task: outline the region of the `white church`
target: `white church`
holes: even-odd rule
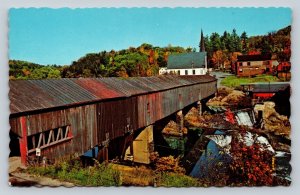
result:
[[[203,32],[201,30],[201,38],[199,46],[200,51],[198,52],[194,52],[178,54],[171,54],[168,58],[167,67],[161,68],[160,67],[159,73],[160,75],[165,74],[189,75],[203,75],[207,74],[208,69],[207,68],[207,54],[205,51]]]

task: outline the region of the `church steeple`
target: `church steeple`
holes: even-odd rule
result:
[[[199,51],[201,52],[205,52],[205,45],[204,40],[205,42],[204,38],[202,28],[201,30],[201,34],[199,46]]]

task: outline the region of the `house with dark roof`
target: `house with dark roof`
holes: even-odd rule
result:
[[[237,76],[252,76],[256,75],[272,73],[274,67],[278,65],[278,64],[277,60],[273,60],[271,54],[266,54],[264,55],[261,54],[257,55],[243,55],[237,56],[237,61],[235,65],[234,70]]]
[[[192,53],[187,53],[174,55],[170,55],[168,59],[168,62],[166,71],[167,73],[171,73],[179,75],[205,75],[207,71],[207,57],[206,52],[190,52]]]
[[[159,72],[159,74],[167,74],[188,75],[205,75],[207,72],[207,54],[205,51],[205,47],[203,33],[201,29],[201,36],[199,46],[199,52],[195,52],[176,54],[171,54],[168,58],[167,67],[165,68],[161,68]]]

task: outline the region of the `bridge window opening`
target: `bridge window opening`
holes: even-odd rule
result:
[[[188,75],[188,70],[185,70],[185,75]]]
[[[195,70],[193,70],[193,75],[195,75]]]
[[[68,125],[69,126],[65,126],[54,129],[49,130],[32,135],[28,136],[27,141],[28,153],[30,153],[35,152],[37,148],[41,149],[46,148],[50,146],[56,145],[73,138],[70,126]]]
[[[180,70],[179,71],[178,69],[177,74],[180,75]]]

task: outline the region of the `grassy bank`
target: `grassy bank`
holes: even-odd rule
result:
[[[161,173],[158,177],[157,185],[163,187],[197,187],[201,186],[204,187],[207,186],[203,184],[198,180],[196,179],[185,175],[174,173]]]
[[[221,81],[221,85],[234,88],[239,86],[241,84],[247,83],[264,82],[275,82],[280,81],[276,76],[268,75],[261,75],[254,77],[250,78],[246,77],[242,77],[238,78],[237,76],[229,76],[225,78]]]
[[[26,170],[27,173],[38,176],[43,176],[55,179],[62,181],[74,183],[75,185],[84,186],[146,186],[169,187],[186,187],[207,186],[196,179],[182,174],[166,172],[157,172],[151,169],[141,166],[135,167],[122,165],[112,164],[102,164],[96,163],[96,166],[90,167],[82,168],[79,161],[65,161],[67,162],[62,162],[55,165],[49,165],[45,167],[38,166],[32,167],[28,167]]]
[[[120,172],[113,169],[111,165],[108,165],[96,163],[96,165],[92,167],[86,168],[81,167],[79,160],[74,162],[64,162],[54,165],[49,165],[46,167],[29,167],[26,172],[31,174],[49,177],[61,180],[62,181],[66,181],[82,186],[121,186],[121,181]]]
[[[176,173],[163,171],[156,171],[151,169],[144,166],[140,166],[136,167],[121,165],[113,164],[113,168],[121,172],[122,184],[128,186],[146,186],[169,187],[188,187],[205,186],[207,185],[202,185],[199,180],[180,173]]]

